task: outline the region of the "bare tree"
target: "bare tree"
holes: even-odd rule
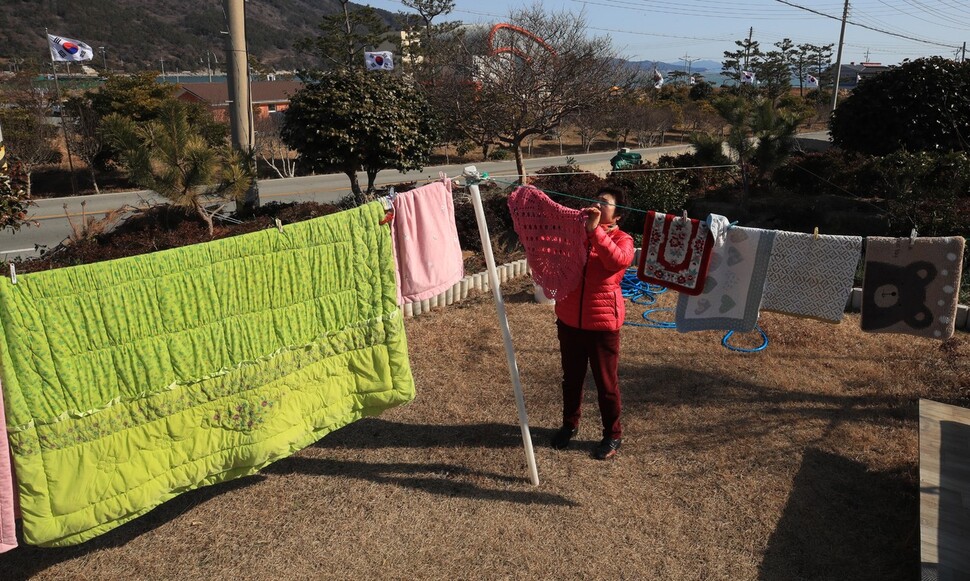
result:
[[[0,109],[0,124],[3,128],[4,138],[8,153],[17,164],[24,177],[26,195],[30,197],[32,189],[32,174],[40,166],[51,164],[58,160],[59,156],[55,146],[55,138],[58,131],[55,125],[48,122],[48,116],[52,110],[48,92],[34,88],[32,82],[32,73],[22,72],[15,76],[0,96],[0,102],[9,105]]]
[[[559,126],[572,114],[599,110],[608,102],[613,87],[623,90],[633,82],[633,73],[617,58],[609,39],[604,37],[589,38],[583,17],[568,13],[547,14],[539,4],[512,13],[509,23],[504,23],[487,34],[469,33],[464,36],[464,52],[455,55],[454,78],[440,86],[452,92],[451,98],[439,100],[447,105],[446,120],[473,141],[487,135],[514,151],[518,175],[525,175],[522,145],[531,135],[542,135]]]
[[[78,157],[87,164],[93,187],[96,193],[100,193],[97,177],[96,160],[104,148],[104,140],[100,127],[100,116],[93,107],[90,98],[86,95],[69,97],[64,108],[70,113],[70,121],[67,116],[62,117],[62,122],[69,123],[71,129],[67,134],[72,153]]]
[[[289,148],[281,138],[282,116],[277,113],[256,120],[255,129],[256,134],[255,151],[260,159],[273,169],[279,178],[295,177],[297,167],[297,153]]]
[[[605,133],[609,127],[612,120],[613,103],[609,103],[610,107],[585,112],[574,115],[569,118],[569,122],[574,128],[580,139],[582,147],[585,153],[589,153],[592,145],[596,138]]]

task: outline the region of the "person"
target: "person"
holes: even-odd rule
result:
[[[581,285],[556,302],[557,328],[562,363],[563,423],[552,439],[552,447],[565,450],[577,433],[581,415],[582,391],[588,364],[592,370],[598,394],[598,402],[603,425],[602,440],[592,453],[598,459],[604,460],[614,457],[622,445],[621,399],[618,381],[618,360],[620,349],[620,330],[625,318],[625,305],[620,286],[625,271],[634,261],[634,243],[632,237],[618,228],[625,197],[621,189],[603,188],[597,194],[597,202],[584,210],[589,249]]]

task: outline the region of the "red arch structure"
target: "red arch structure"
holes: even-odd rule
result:
[[[557,52],[547,43],[541,38],[524,28],[508,23],[500,23],[493,26],[490,31],[488,37],[487,45],[491,56],[504,53],[514,54],[523,60],[528,62],[532,59],[519,49],[512,47],[501,47],[495,48],[494,43],[495,37],[499,30],[507,29],[533,40],[554,56],[558,56]]]

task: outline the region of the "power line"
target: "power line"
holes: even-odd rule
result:
[[[881,33],[922,43],[945,47],[951,50],[957,48],[955,45],[944,44],[888,31],[849,20],[845,20],[848,24]],[[784,0],[774,0],[777,2],[816,14],[830,19],[837,20],[841,22],[841,18],[834,16],[803,6]]]

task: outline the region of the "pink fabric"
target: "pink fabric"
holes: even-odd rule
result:
[[[17,545],[14,520],[15,514],[14,480],[7,436],[2,393],[2,385],[0,385],[0,553],[14,549]]]
[[[437,182],[397,195],[392,202],[394,217],[391,225],[398,286],[398,304],[404,304],[423,300],[439,294],[460,280],[464,274],[462,255],[458,237],[450,180]]]
[[[552,299],[565,296],[578,287],[581,281],[589,250],[588,237],[585,231],[585,222],[581,211],[568,208],[553,201],[542,191],[532,186],[520,186],[509,195],[508,202],[514,229],[524,247],[534,282],[543,288],[545,295]]]

